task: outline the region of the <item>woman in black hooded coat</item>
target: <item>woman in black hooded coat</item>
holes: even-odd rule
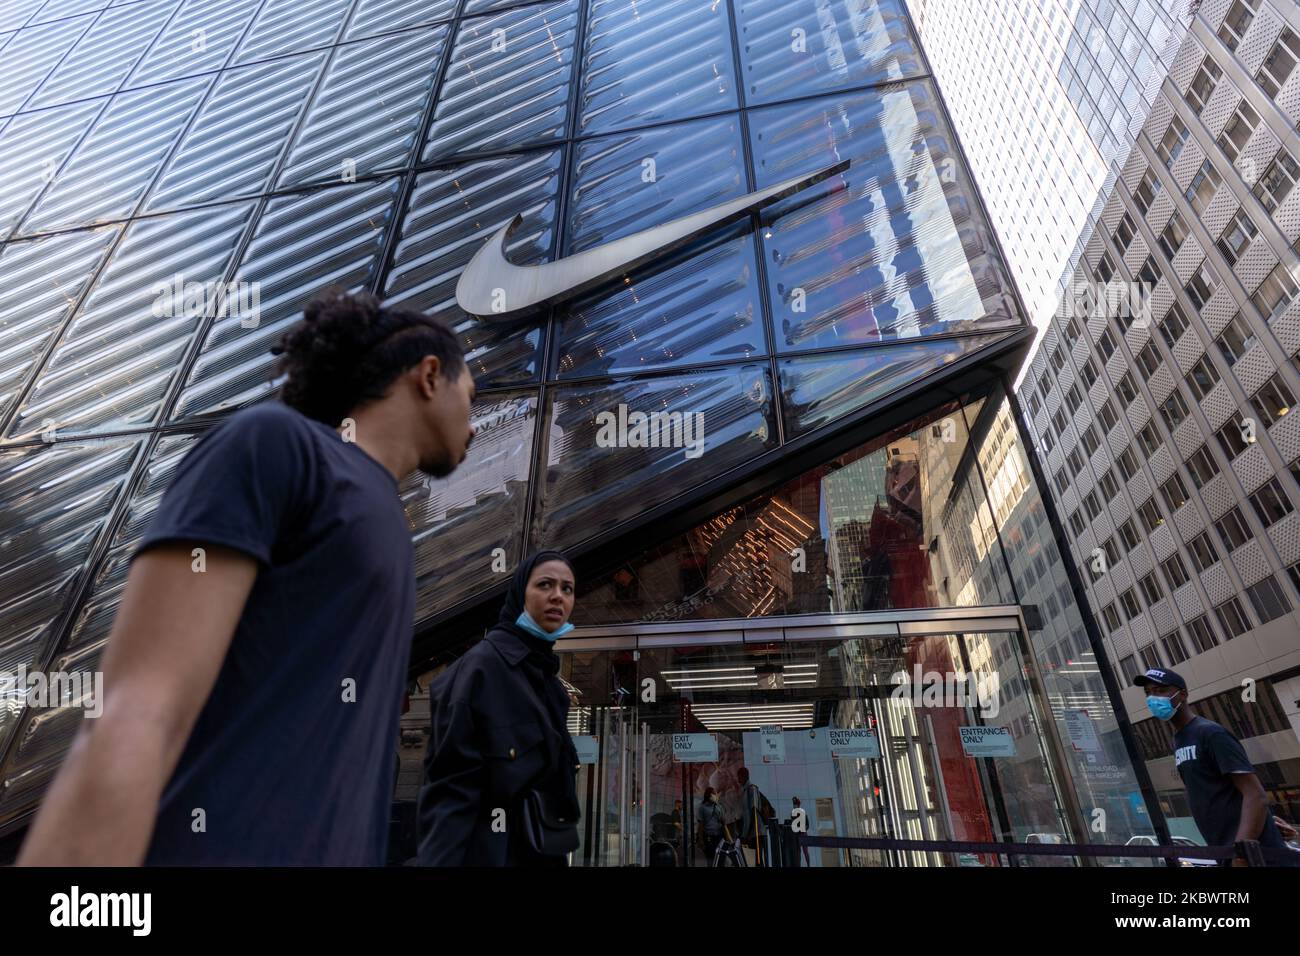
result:
[[[542,551],[531,556],[516,569],[497,625],[430,685],[431,731],[418,807],[420,864],[427,866],[566,866],[566,852],[576,848],[579,807],[574,783],[578,760],[567,726],[568,693],[557,675],[559,664],[553,641],[572,627],[567,621],[573,607],[574,579],[571,565],[559,551]]]

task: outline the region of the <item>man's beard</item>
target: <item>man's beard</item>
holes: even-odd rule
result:
[[[459,463],[452,460],[450,455],[443,451],[437,455],[421,461],[418,467],[421,472],[430,478],[439,479],[447,477],[457,468]]]

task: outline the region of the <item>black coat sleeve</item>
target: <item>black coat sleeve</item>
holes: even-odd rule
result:
[[[419,794],[418,807],[420,841],[418,859],[422,866],[465,866],[482,804],[487,773],[483,755],[479,747],[474,714],[470,703],[473,686],[452,686],[437,702],[431,721],[431,734],[424,767],[424,783]],[[455,685],[475,683],[472,672],[462,681],[458,679]]]

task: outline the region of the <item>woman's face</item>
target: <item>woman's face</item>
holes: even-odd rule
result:
[[[574,603],[574,581],[572,573],[567,564],[557,559],[540,563],[531,573],[525,593],[525,609],[531,618],[547,632],[553,632],[566,623],[572,611]]]

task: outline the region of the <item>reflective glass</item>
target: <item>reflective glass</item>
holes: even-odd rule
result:
[[[34,200],[57,174],[60,166],[104,106],[103,100],[69,105],[16,116],[7,123],[0,119],[0,170],[5,170],[5,188],[0,194],[0,240],[14,231]]]

